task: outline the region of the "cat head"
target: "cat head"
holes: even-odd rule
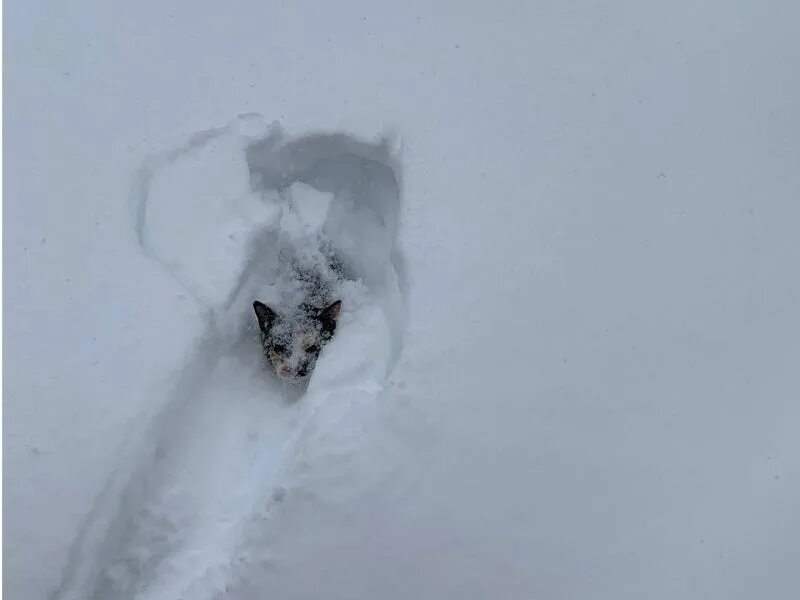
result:
[[[308,377],[313,370],[322,348],[331,338],[335,332],[337,319],[341,309],[341,299],[321,310],[305,307],[290,314],[281,314],[260,301],[254,301],[253,306],[262,335],[263,350],[268,363],[273,367],[277,376],[285,381],[298,382]]]

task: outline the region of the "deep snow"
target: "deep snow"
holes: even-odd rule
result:
[[[79,531],[55,598],[209,598],[230,586],[258,552],[248,546],[249,530],[270,517],[272,506],[315,437],[362,424],[365,406],[374,405],[386,376],[400,353],[405,315],[401,287],[402,260],[395,248],[400,189],[388,143],[370,145],[341,135],[318,135],[292,140],[251,114],[221,129],[200,133],[177,149],[149,159],[139,173],[132,198],[136,235],[142,252],[164,268],[206,314],[206,327],[171,391],[141,432],[137,432]],[[348,276],[334,288],[344,305],[337,332],[306,387],[281,384],[265,367],[252,312],[252,299],[294,296],[280,269],[281,254],[312,255],[322,241],[333,248]],[[325,453],[338,451],[326,442]]]
[[[799,548],[800,298],[800,145],[798,8],[792,3],[669,2],[405,3],[264,3],[236,0],[229,3],[8,2],[5,9],[4,369],[4,591],[9,598],[355,598],[743,598],[796,596]],[[362,283],[302,397],[281,388],[263,371],[249,301],[270,285],[270,247],[291,221],[286,208],[316,205],[324,199],[329,230],[355,240]],[[342,181],[354,181],[344,149],[396,175],[399,222],[380,223],[390,235],[336,201]],[[395,198],[381,183],[360,189],[378,213],[376,200]],[[318,158],[330,167],[311,176]]]

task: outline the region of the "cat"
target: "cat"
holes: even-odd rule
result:
[[[330,251],[318,247],[312,251],[287,249],[280,254],[282,268],[277,283],[283,297],[283,308],[274,308],[258,300],[253,301],[253,306],[261,333],[263,351],[268,364],[279,378],[285,381],[295,383],[303,381],[311,375],[322,349],[334,335],[342,305],[341,299],[333,300],[336,291],[343,278],[341,264]]]
[[[268,363],[280,379],[294,383],[300,382],[309,376],[313,370],[323,347],[333,336],[342,304],[341,300],[337,300],[321,310],[308,305],[302,305],[295,310],[279,313],[257,299],[253,304],[262,336],[263,351]]]

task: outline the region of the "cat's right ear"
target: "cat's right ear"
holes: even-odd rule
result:
[[[263,303],[259,301],[254,301],[253,306],[260,328],[265,334],[268,333],[275,320],[277,315],[273,310]]]

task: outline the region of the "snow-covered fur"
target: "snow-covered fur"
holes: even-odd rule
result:
[[[261,332],[261,338],[264,355],[278,377],[286,381],[297,382],[307,378],[313,370],[322,348],[333,336],[342,304],[341,299],[334,299],[337,286],[342,277],[342,271],[333,254],[322,245],[306,245],[302,252],[293,246],[285,247],[280,256],[281,267],[278,278],[278,287],[281,293],[281,308],[273,308],[258,300],[254,301],[253,306]]]

